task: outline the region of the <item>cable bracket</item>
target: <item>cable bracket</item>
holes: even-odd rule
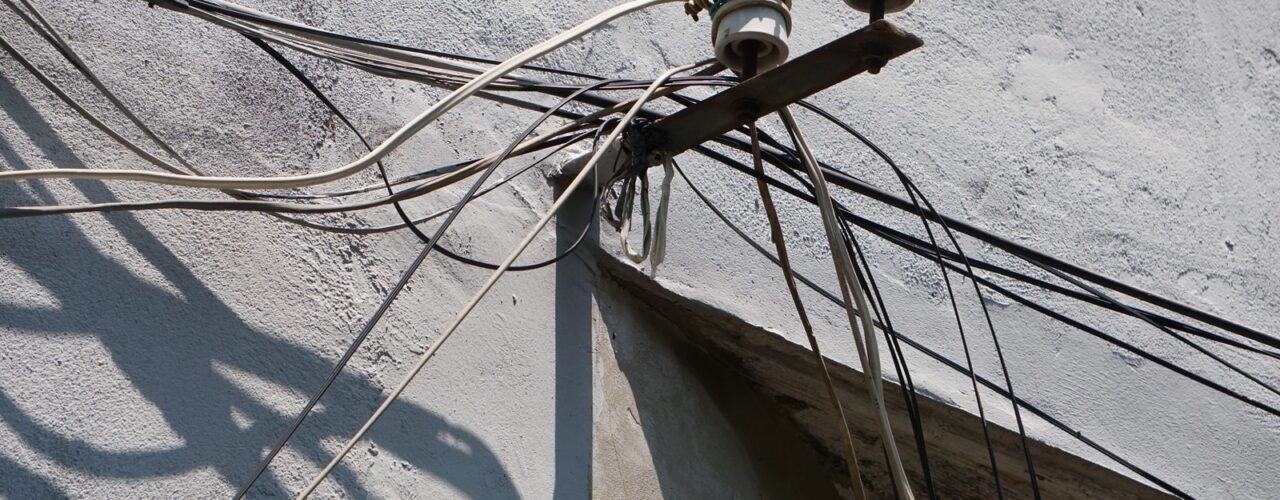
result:
[[[656,166],[652,158],[661,158],[663,154],[673,156],[765,116],[865,71],[876,73],[885,63],[924,45],[921,39],[902,30],[887,20],[878,20],[868,25],[767,72],[760,74],[688,108],[658,120],[645,129],[642,149],[656,154],[647,154],[648,166]]]

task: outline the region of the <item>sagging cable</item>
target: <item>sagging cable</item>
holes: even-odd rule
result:
[[[664,173],[664,177],[660,186],[660,196],[657,211],[654,220],[654,234],[650,251],[650,264],[652,273],[656,273],[657,269],[665,259],[667,242],[666,241],[669,208],[671,193],[671,186],[674,174],[673,165],[673,160],[670,155],[663,155],[662,162]]]
[[[524,250],[529,246],[539,233],[565,204],[573,193],[590,176],[596,172],[596,166],[644,104],[658,89],[664,81],[677,73],[706,65],[713,61],[706,61],[670,69],[656,79],[632,107],[604,142],[605,147],[597,148],[580,172],[569,184],[549,209],[527,234],[465,306],[460,311],[450,326],[443,331],[358,431],[351,437],[343,448],[299,495],[299,499],[307,498],[363,437],[407,387],[426,364],[476,307]]]
[[[132,170],[66,168],[0,172],[0,181],[52,179],[127,180],[201,188],[226,189],[280,189],[310,186],[335,181],[365,170],[410,139],[438,118],[488,85],[526,63],[553,51],[603,26],[612,20],[648,7],[677,0],[633,0],[607,10],[560,34],[530,48],[492,68],[455,90],[404,125],[370,152],[353,162],[330,170],[301,175],[266,177],[194,176]]]
[[[914,496],[903,468],[889,419],[883,392],[881,368],[869,306],[860,286],[856,281],[856,270],[839,234],[838,220],[821,170],[811,153],[790,112],[785,107],[779,110],[779,114],[795,142],[813,184],[824,227],[833,256],[833,262],[845,301],[850,326],[861,361],[869,392],[875,402],[879,423],[879,429],[895,491],[900,499],[913,500]]]

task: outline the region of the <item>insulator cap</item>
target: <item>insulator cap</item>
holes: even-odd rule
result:
[[[781,65],[789,56],[788,39],[791,18],[786,4],[780,0],[729,0],[718,5],[713,14],[712,37],[717,59],[728,68],[740,74],[745,60],[741,44],[748,39],[761,43],[757,55],[757,72],[764,72]]]

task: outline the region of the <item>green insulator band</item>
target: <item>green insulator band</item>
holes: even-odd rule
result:
[[[708,9],[709,14],[713,19],[715,16],[717,11],[724,5],[729,2],[734,0],[715,0]]]

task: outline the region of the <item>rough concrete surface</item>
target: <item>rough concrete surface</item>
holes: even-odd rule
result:
[[[890,19],[927,42],[876,76],[860,76],[812,99],[862,130],[897,160],[941,211],[1045,252],[1268,332],[1280,332],[1280,253],[1275,252],[1280,144],[1280,4],[1238,1],[922,2]],[[160,212],[0,220],[0,494],[16,498],[76,497],[201,498],[230,496],[317,384],[418,248],[412,235],[344,236],[311,231],[251,213]],[[618,393],[664,401],[659,383],[683,378],[610,380],[591,356],[608,345],[609,317],[636,318],[628,303],[598,290],[582,256],[554,269],[508,275],[320,492],[325,497],[581,498],[593,490],[593,459],[606,443],[639,444],[633,430],[592,423]],[[283,70],[240,36],[140,1],[53,2],[33,0],[109,87],[179,151],[211,173],[249,175],[309,172],[343,163],[361,153],[360,144]],[[1280,496],[1273,460],[1280,445],[1280,421],[1000,298],[987,298],[1018,393],[1128,459],[1199,498],[1269,498]],[[488,274],[432,257],[253,495],[286,496],[298,491],[352,432]],[[328,29],[465,54],[503,59],[613,3],[245,1],[246,5]],[[677,181],[671,211],[668,260],[655,274],[664,286],[805,345],[778,271],[725,228]],[[0,60],[0,169],[68,166],[149,168],[69,110],[10,58]],[[693,24],[676,4],[628,17],[541,62],[608,76],[643,78],[711,55],[708,19]],[[865,244],[900,330],[952,357],[962,356],[937,267],[866,236]],[[733,493],[661,471],[700,470],[693,462],[718,464],[727,478],[748,478],[753,465],[720,405],[693,402],[705,389],[671,391],[672,404],[706,425],[708,457],[682,455],[646,432],[637,461],[664,462],[632,491],[676,497]],[[371,138],[381,139],[442,95],[441,91],[299,56],[294,59]],[[478,100],[464,104],[390,157],[393,175],[482,155],[503,146],[533,116]],[[491,262],[501,259],[554,195],[545,178],[532,174],[472,205],[445,244]],[[1273,406],[1280,400],[1144,324],[1034,292],[1038,299]],[[222,195],[126,182],[50,181],[0,185],[0,206]],[[107,121],[141,140],[76,73],[9,11],[0,8],[0,34]],[[760,242],[768,232],[752,180],[703,161],[681,158],[686,172]],[[818,157],[892,191],[897,181],[866,149],[809,114],[797,113]],[[832,271],[816,210],[779,198],[797,269],[832,288]],[[838,1],[795,2],[792,54],[801,54],[865,22]],[[940,402],[976,412],[967,378],[908,350],[916,384]],[[845,365],[858,366],[842,312],[807,294],[824,352]],[[960,295],[978,371],[994,379],[999,369],[973,294]],[[1116,465],[1033,417],[1027,427],[1034,438],[1120,471]],[[866,216],[920,234],[907,215],[849,196],[844,201]],[[580,227],[565,221],[532,246],[528,260],[548,256]],[[1280,383],[1280,367],[1259,357],[1222,353],[1273,384]],[[380,210],[321,218],[335,224],[389,223],[394,213]],[[988,417],[1010,428],[1012,411],[986,392]],[[414,214],[449,205],[456,191],[409,204]],[[966,250],[1012,266],[1000,253],[965,240]],[[376,180],[367,172],[340,184],[350,187]],[[616,234],[604,227],[600,241],[615,249]]]

